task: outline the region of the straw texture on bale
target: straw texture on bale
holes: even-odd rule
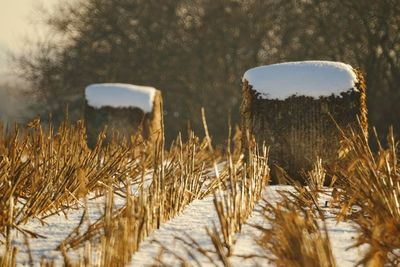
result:
[[[162,126],[162,118],[163,106],[161,93],[157,90],[154,97],[152,111],[149,113],[144,112],[142,109],[134,107],[122,107],[118,108],[106,106],[101,108],[95,108],[88,105],[86,100],[85,113],[85,120],[87,128],[88,142],[91,147],[95,144],[98,134],[107,126],[108,137],[115,130],[121,135],[128,138],[132,135],[140,133],[145,139],[154,142],[161,136]]]
[[[325,164],[332,164],[337,157],[341,135],[335,122],[345,131],[349,126],[359,130],[357,115],[359,118],[362,130],[366,135],[368,126],[367,122],[366,91],[364,79],[360,71],[354,69],[358,80],[354,87],[338,95],[333,95],[316,99],[308,96],[294,95],[283,100],[261,98],[258,92],[252,89],[251,85],[244,79],[242,87],[242,101],[240,109],[241,119],[241,126],[243,134],[242,142],[243,150],[247,151],[249,146],[248,135],[253,135],[256,142],[260,144],[264,142],[270,147],[270,163],[280,166],[292,177],[303,180],[299,174],[300,170],[309,170],[319,156]]]

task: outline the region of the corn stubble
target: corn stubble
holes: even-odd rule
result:
[[[213,192],[213,202],[219,221],[210,228],[206,227],[205,232],[210,240],[213,247],[211,250],[204,247],[187,233],[184,238],[175,236],[175,239],[185,245],[185,251],[188,258],[182,257],[161,243],[156,241],[161,248],[159,256],[156,260],[163,265],[169,265],[161,261],[163,253],[167,252],[175,257],[182,266],[191,266],[190,260],[198,266],[201,266],[201,260],[205,260],[216,266],[231,266],[230,257],[235,256],[234,249],[236,241],[236,234],[240,232],[243,225],[253,211],[256,204],[260,199],[264,188],[269,183],[268,150],[264,145],[260,150],[256,145],[248,149],[247,162],[240,152],[240,148],[235,141],[240,138],[238,131],[233,138],[235,144],[232,154],[230,148],[231,137],[229,140],[226,158],[224,167],[220,172],[216,170],[216,177],[208,187],[207,192]]]
[[[208,195],[205,184],[210,177],[205,175],[206,168],[210,168],[218,157],[218,152],[210,152],[208,139],[202,141],[191,132],[185,144],[179,135],[169,151],[164,151],[164,142],[161,137],[154,145],[145,141],[139,136],[132,136],[130,140],[120,139],[117,132],[108,144],[102,144],[106,137],[103,131],[99,136],[96,144],[92,150],[87,147],[85,125],[80,121],[73,125],[65,121],[56,132],[51,124],[44,129],[39,120],[34,120],[24,128],[16,127],[8,134],[0,128],[0,232],[5,237],[1,241],[6,248],[0,259],[1,266],[14,266],[17,252],[11,244],[13,229],[30,238],[40,237],[35,233],[24,229],[22,225],[34,217],[44,222],[50,215],[64,213],[78,205],[84,206],[84,200],[91,192],[91,197],[106,196],[104,215],[97,221],[89,226],[84,233],[79,234],[85,219],[83,215],[81,222],[59,247],[63,254],[66,266],[98,266],[123,265],[128,262],[133,252],[137,250],[140,243],[152,230],[158,228],[164,222],[174,216],[193,200]],[[69,250],[84,246],[84,254],[76,263],[68,257]],[[113,203],[114,194],[125,197],[127,202],[122,208],[115,210]],[[152,174],[150,186],[145,186],[145,176],[150,170]],[[42,259],[41,266],[50,266],[55,263]],[[130,186],[138,186],[138,191],[134,196],[131,192]]]
[[[210,154],[208,148],[208,140],[200,141],[191,131],[187,143],[183,143],[180,135],[172,146],[169,152],[164,151],[162,141],[155,148],[155,155],[154,159],[151,185],[146,188],[142,182],[136,195],[132,195],[128,185],[125,191],[126,203],[121,209],[113,210],[113,191],[108,192],[104,216],[88,227],[87,231],[64,240],[61,247],[64,251],[84,246],[84,255],[75,263],[64,253],[65,260],[71,266],[123,266],[129,262],[133,253],[138,250],[140,243],[155,229],[159,228],[161,224],[175,216],[185,207],[194,200],[204,196],[205,182],[211,178],[205,175],[205,169],[211,167],[213,162],[218,158],[217,153]],[[96,251],[96,257],[92,255],[91,251]]]
[[[318,217],[310,210],[306,208],[297,206],[290,198],[285,198],[277,205],[265,204],[263,213],[266,218],[271,224],[271,228],[264,228],[258,225],[257,228],[263,233],[261,238],[258,240],[258,244],[266,250],[265,257],[277,266],[324,266],[328,267],[332,266],[336,266],[335,260],[333,256],[326,228],[321,229],[318,222]]]
[[[388,147],[384,149],[378,140],[378,151],[375,155],[371,150],[366,136],[352,132],[343,139],[339,153],[341,158],[337,173],[340,196],[338,202],[343,207],[339,215],[339,219],[349,219],[355,222],[357,225],[359,233],[357,241],[352,247],[357,247],[367,243],[369,246],[367,253],[358,264],[370,266],[400,266],[400,176],[398,164],[398,142],[395,142],[392,127],[387,138]]]
[[[104,189],[103,184],[107,184],[120,174],[128,171],[132,164],[128,159],[129,148],[121,147],[114,149],[108,146],[103,148],[101,135],[94,150],[87,149],[86,141],[85,128],[82,121],[72,125],[64,121],[56,134],[51,124],[44,131],[38,119],[28,124],[27,129],[22,130],[16,127],[8,136],[0,129],[0,208],[0,231],[4,233],[6,228],[15,228],[26,233],[20,226],[31,218],[36,218],[40,219],[55,213],[59,213],[76,205],[79,199],[91,191]]]
[[[378,141],[378,153],[373,153],[369,145],[367,136],[363,132],[350,130],[350,134],[343,134],[337,162],[331,174],[333,188],[330,202],[334,207],[338,207],[337,220],[351,220],[358,227],[358,235],[355,243],[348,249],[368,244],[367,252],[356,265],[369,266],[400,266],[400,177],[397,163],[398,143],[394,139],[392,129],[387,137],[388,146],[385,150]],[[325,223],[324,213],[319,204],[319,196],[326,193],[327,189],[322,187],[326,173],[322,166],[321,161],[317,160],[312,171],[307,173],[308,187],[303,187],[298,183],[292,181],[293,191],[281,193],[282,200],[277,206],[270,204],[265,205],[264,214],[272,227],[268,229],[257,226],[265,234],[258,242],[268,251],[266,255],[276,266],[335,266]]]
[[[257,147],[249,149],[248,162],[242,161],[239,166],[232,164],[232,156],[228,155],[227,177],[222,179],[225,190],[220,186],[219,190],[214,193],[214,205],[217,212],[220,231],[222,238],[222,243],[226,249],[226,256],[229,257],[234,254],[235,234],[241,231],[242,226],[253,211],[256,204],[261,198],[263,190],[269,181],[268,152],[267,148],[263,146],[260,152]],[[212,232],[209,228],[207,232],[213,241],[213,236],[219,236],[215,226]],[[216,242],[212,241],[219,255],[221,250],[216,246]]]
[[[319,205],[319,199],[321,195],[326,194],[329,189],[322,187],[325,180],[326,172],[322,164],[322,160],[318,158],[312,170],[303,175],[308,182],[308,186],[304,186],[299,182],[287,176],[286,183],[291,184],[291,190],[286,189],[278,191],[280,199],[279,203],[270,203],[267,195],[262,204],[262,215],[266,221],[268,221],[270,226],[255,225],[253,226],[261,232],[261,237],[256,239],[256,241],[260,247],[264,248],[264,257],[277,266],[320,266],[329,267],[336,266],[325,222],[325,216],[323,211]]]
[[[39,237],[36,233],[24,229],[23,225],[33,217],[45,222],[49,215],[64,213],[78,205],[84,206],[89,193],[93,196],[105,196],[104,215],[84,229],[85,213],[80,223],[59,246],[66,266],[122,266],[129,262],[133,253],[139,249],[140,244],[154,229],[175,216],[194,200],[214,193],[214,203],[218,216],[218,225],[206,230],[214,249],[207,250],[189,236],[179,240],[186,245],[188,254],[195,263],[201,266],[197,251],[215,265],[231,266],[230,259],[235,253],[236,236],[261,197],[263,189],[269,182],[268,149],[247,149],[246,162],[238,149],[230,153],[230,141],[225,155],[213,148],[209,133],[203,141],[190,132],[185,143],[179,135],[167,152],[162,137],[151,145],[139,136],[132,136],[130,140],[120,139],[116,133],[108,144],[103,143],[105,136],[101,133],[94,148],[90,150],[86,144],[86,134],[83,122],[72,124],[64,122],[56,132],[52,125],[43,128],[39,120],[33,120],[25,129],[16,127],[6,134],[0,129],[0,231],[3,237],[1,241],[5,248],[0,256],[0,266],[15,266],[18,251],[12,244],[12,232],[18,231],[25,235],[29,245],[29,238]],[[366,136],[351,132],[342,138],[339,158],[332,181],[336,183],[332,204],[341,207],[337,220],[353,220],[360,230],[354,247],[369,244],[368,252],[358,264],[370,266],[400,266],[400,181],[397,163],[397,145],[391,132],[388,137],[389,146],[385,149],[378,143],[379,150],[376,155],[370,149]],[[320,159],[315,163],[314,169],[307,174],[309,187],[304,187],[292,181],[293,191],[281,194],[282,200],[278,205],[266,204],[263,213],[272,226],[268,229],[257,226],[263,233],[262,237],[256,240],[265,250],[265,255],[254,256],[268,258],[278,266],[335,266],[323,214],[318,204],[320,194],[328,191],[323,186],[326,174]],[[126,199],[125,205],[117,209],[113,203],[116,194]],[[54,262],[42,259],[40,266],[53,266]],[[190,264],[175,253],[183,267]],[[81,256],[72,258],[71,252],[78,249]],[[222,162],[226,164],[221,171],[216,169]],[[162,264],[162,252],[157,261]],[[145,183],[150,173],[150,183]],[[209,174],[214,167],[216,174]],[[163,246],[164,251],[174,252]],[[134,185],[138,190],[132,194]]]

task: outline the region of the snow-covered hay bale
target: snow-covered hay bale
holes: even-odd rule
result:
[[[85,92],[86,103],[85,112],[85,118],[88,134],[89,144],[94,144],[97,135],[107,124],[109,131],[117,130],[121,134],[128,137],[133,134],[140,132],[147,140],[154,141],[160,137],[162,128],[162,99],[160,91],[156,90],[155,88],[128,84],[112,83],[104,83],[102,84],[93,84],[86,87]]]
[[[310,169],[317,156],[321,157],[327,165],[336,159],[340,138],[340,134],[334,121],[343,129],[347,129],[349,125],[358,128],[357,121],[357,115],[360,119],[362,131],[367,132],[367,117],[365,84],[362,74],[349,65],[337,62],[321,61],[304,61],[302,62],[292,62],[256,67],[245,72],[243,79],[243,96],[241,106],[241,121],[244,149],[248,146],[245,133],[253,134],[258,143],[265,142],[270,146],[270,160],[284,169],[293,177],[300,178],[299,171]]]

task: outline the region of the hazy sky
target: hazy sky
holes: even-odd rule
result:
[[[51,8],[56,3],[63,0],[0,0],[0,71],[5,68],[5,52],[8,50],[15,51],[19,51],[24,48],[24,38],[27,37],[32,39],[43,33],[43,27],[38,23],[41,19],[38,10],[42,8]]]

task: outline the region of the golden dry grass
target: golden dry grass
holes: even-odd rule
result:
[[[263,190],[269,181],[268,150],[264,145],[260,152],[257,147],[249,149],[248,163],[242,160],[239,164],[233,164],[232,157],[228,155],[227,177],[222,179],[225,190],[223,190],[221,185],[218,191],[214,193],[214,205],[217,212],[220,229],[220,233],[222,237],[222,245],[227,249],[226,256],[228,257],[233,255],[233,250],[235,242],[235,234],[241,231],[242,226],[253,211],[255,205],[261,197]],[[215,240],[214,236],[218,234],[215,227],[213,231],[208,231],[211,240]],[[221,251],[216,245],[216,242],[212,241],[219,255]]]
[[[161,224],[175,216],[185,207],[194,200],[205,196],[205,192],[210,192],[206,188],[205,182],[214,178],[205,175],[205,170],[211,168],[213,163],[218,161],[218,154],[209,149],[209,143],[206,138],[202,141],[190,132],[188,141],[184,143],[179,135],[168,153],[164,151],[162,141],[156,146],[150,186],[145,187],[143,181],[143,174],[137,195],[132,195],[128,181],[125,193],[126,203],[121,209],[113,210],[113,191],[108,193],[103,217],[89,226],[87,230],[80,234],[69,236],[62,244],[61,248],[64,252],[65,261],[71,266],[111,266],[109,265],[122,266],[128,263],[133,253],[138,250],[141,241],[155,229],[159,228]],[[85,253],[77,262],[69,259],[67,250],[74,249],[85,246]],[[96,251],[96,262],[92,262],[92,251]],[[95,246],[89,245],[95,242]]]
[[[4,252],[3,255],[0,255],[0,267],[3,267],[16,266],[16,256],[18,252],[17,248],[14,247],[7,244]]]
[[[103,144],[104,134],[100,134],[96,145],[92,150],[86,146],[85,128],[83,122],[72,123],[64,122],[56,131],[51,124],[43,128],[39,120],[34,120],[24,128],[16,127],[7,134],[0,130],[0,231],[4,248],[0,260],[0,266],[15,266],[18,250],[11,245],[12,231],[18,231],[26,236],[27,247],[37,234],[24,228],[24,224],[32,218],[44,221],[53,214],[60,214],[77,205],[85,206],[86,196],[105,196],[104,215],[83,231],[84,215],[81,222],[59,246],[66,266],[122,266],[129,262],[133,253],[138,250],[141,242],[155,229],[178,214],[194,200],[214,193],[214,203],[218,216],[218,224],[206,231],[215,249],[206,250],[188,236],[180,241],[185,243],[193,260],[199,262],[190,250],[197,250],[212,263],[231,266],[229,258],[234,255],[235,237],[253,210],[269,180],[268,150],[264,147],[260,150],[250,145],[245,156],[240,153],[240,132],[234,136],[235,149],[231,154],[231,137],[225,154],[213,147],[211,137],[206,129],[206,136],[202,141],[191,131],[186,142],[179,135],[167,151],[162,138],[151,144],[139,136],[132,136],[130,140],[122,139],[116,133],[108,144]],[[398,266],[400,262],[400,179],[397,161],[397,145],[392,132],[388,138],[388,147],[384,148],[378,143],[378,153],[373,153],[365,136],[353,132],[342,139],[338,163],[332,174],[335,182],[333,205],[342,207],[337,219],[351,220],[358,226],[359,234],[355,246],[369,244],[369,251],[358,264],[372,266]],[[308,174],[308,188],[292,181],[294,191],[282,194],[283,200],[277,206],[269,204],[264,207],[265,219],[271,223],[271,229],[259,228],[264,233],[258,243],[265,248],[265,256],[279,266],[335,266],[325,226],[317,223],[325,220],[318,203],[320,194],[327,190],[323,186],[326,174],[320,159]],[[115,195],[126,198],[125,206],[116,209],[114,204]],[[78,249],[84,252],[77,258],[72,258],[71,252]],[[41,266],[51,266],[55,263],[42,260]],[[179,259],[184,266],[190,264],[184,259]],[[131,187],[137,187],[137,192],[133,194]],[[222,162],[226,165],[219,171]],[[247,144],[255,143],[248,139]]]
[[[16,127],[6,134],[0,126],[0,232],[4,237],[5,252],[1,259],[2,266],[14,266],[16,251],[10,244],[12,230],[16,230],[22,233],[26,238],[30,237],[34,238],[39,236],[35,233],[24,229],[23,224],[32,218],[36,218],[44,222],[47,217],[53,214],[60,214],[77,205],[82,205],[82,199],[90,192],[99,195],[104,194],[108,188],[113,188],[117,192],[123,181],[127,181],[129,177],[137,177],[140,172],[140,168],[146,169],[152,161],[147,147],[140,138],[133,137],[130,143],[123,140],[111,142],[107,145],[103,145],[104,133],[100,134],[95,147],[91,150],[86,145],[86,131],[82,121],[72,124],[65,120],[56,132],[51,124],[44,128],[38,119],[31,122],[24,128]],[[48,265],[53,263],[42,262],[43,266]]]
[[[258,227],[263,233],[262,237],[258,241],[261,247],[265,248],[266,252],[265,257],[269,258],[271,262],[278,266],[336,266],[326,229],[321,229],[318,223],[318,220],[314,213],[308,209],[296,205],[288,198],[286,198],[276,206],[269,204],[265,205],[264,210],[264,214],[266,218],[271,224],[271,228]]]
[[[264,145],[260,151],[256,145],[249,149],[247,160],[235,150],[231,153],[229,141],[226,158],[225,165],[220,172],[216,170],[216,176],[213,182],[209,186],[207,192],[212,191],[214,196],[213,201],[218,219],[218,225],[214,225],[210,228],[205,228],[206,233],[210,240],[213,246],[212,250],[204,248],[188,234],[183,238],[175,236],[175,239],[185,244],[187,255],[199,266],[201,266],[199,257],[200,255],[212,264],[218,266],[220,265],[230,267],[231,265],[229,258],[234,255],[234,248],[236,241],[236,234],[241,231],[242,226],[253,211],[256,204],[261,197],[264,188],[269,182],[268,150]],[[158,261],[162,264],[161,256],[165,251],[175,256],[182,266],[189,266],[188,259],[183,258],[160,243],[161,251]],[[198,254],[191,252],[195,250]],[[235,136],[234,140],[239,137]]]
[[[26,129],[15,128],[12,132],[5,136],[1,130],[0,143],[0,231],[4,232],[6,228],[15,228],[26,234],[27,232],[19,226],[33,217],[43,218],[52,214],[62,212],[78,202],[78,198],[85,196],[89,191],[104,190],[104,184],[109,184],[109,181],[117,181],[113,177],[127,173],[133,165],[129,159],[130,147],[121,146],[117,148],[112,146],[102,146],[103,137],[100,137],[95,148],[91,150],[86,146],[85,128],[82,121],[72,125],[66,122],[61,125],[56,133],[50,124],[45,131],[38,119],[28,124]]]
[[[370,147],[366,136],[352,132],[343,138],[341,149],[339,152],[341,157],[338,168],[336,172],[340,193],[339,204],[343,207],[338,219],[349,219],[355,222],[358,226],[359,234],[357,241],[353,246],[357,247],[363,244],[368,244],[369,248],[367,253],[359,263],[359,264],[371,266],[400,266],[400,176],[398,164],[398,142],[395,141],[393,131],[391,129],[387,139],[388,147],[384,148],[378,141],[378,153],[373,153]]]
[[[285,181],[291,185],[291,190],[286,190],[278,191],[280,198],[279,203],[270,203],[268,198],[264,198],[262,215],[269,223],[269,227],[258,225],[254,226],[262,233],[260,238],[256,239],[257,243],[264,249],[264,257],[277,266],[336,266],[325,222],[325,217],[319,203],[319,198],[327,189],[323,188],[326,172],[322,164],[322,160],[318,159],[315,163],[313,169],[307,173],[305,177],[308,182],[308,186],[302,186],[300,182],[287,177]]]
[[[85,246],[86,255],[82,258],[88,267],[91,263],[88,256],[93,248],[88,242],[96,238],[100,238],[96,266],[108,266],[110,262],[123,264],[127,262],[140,243],[150,232],[175,215],[193,200],[207,194],[205,182],[211,178],[206,175],[206,169],[211,168],[213,163],[218,161],[218,152],[211,151],[209,140],[202,141],[191,132],[187,142],[183,142],[179,135],[169,151],[164,151],[164,142],[162,138],[154,144],[147,143],[139,136],[132,136],[131,140],[124,140],[116,133],[108,144],[102,144],[105,137],[101,132],[94,148],[89,150],[86,143],[86,134],[83,122],[72,124],[64,122],[56,132],[50,124],[45,130],[39,120],[34,120],[24,128],[15,127],[13,131],[7,134],[0,129],[0,231],[5,237],[5,244],[10,245],[11,231],[15,229],[30,237],[38,237],[35,233],[24,229],[22,225],[32,218],[43,220],[55,213],[61,213],[77,205],[83,205],[84,199],[90,192],[98,196],[107,194],[104,216],[98,221],[92,224],[85,233],[76,236],[76,228],[60,246],[65,258],[65,264],[71,265],[68,255],[68,250],[79,246]],[[126,197],[126,206],[115,211],[112,207],[113,193]],[[1,259],[8,266],[14,266],[12,259],[15,259],[15,250],[11,248],[6,250]],[[150,186],[144,187],[145,174],[151,171],[152,175]],[[137,195],[131,195],[129,186],[136,186],[140,189]],[[44,265],[53,263],[43,261]],[[114,252],[109,250],[114,247]]]

